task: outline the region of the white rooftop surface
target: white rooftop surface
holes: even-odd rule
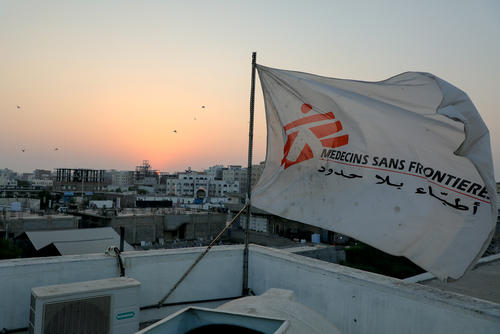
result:
[[[500,253],[489,257],[491,260],[487,262],[480,263],[474,268],[457,281],[447,282],[443,282],[435,278],[428,280],[428,276],[424,276],[422,281],[419,283],[436,288],[482,299],[497,303],[500,303]]]
[[[271,317],[279,319],[286,319],[290,324],[286,333],[293,334],[300,334],[304,333],[313,334],[320,334],[324,333],[335,334],[340,334],[337,328],[321,315],[307,307],[295,301],[295,295],[292,291],[288,290],[272,288],[258,296],[251,296],[235,300],[227,303],[217,308],[219,310]]]
[[[383,276],[309,258],[285,251],[250,244],[249,255],[249,286],[255,294],[260,295],[272,288],[292,290],[298,302],[322,315],[344,334],[376,333],[463,333],[500,334],[500,304],[432,287]],[[212,308],[241,297],[243,248],[239,245],[214,247],[159,309],[157,305],[205,248],[193,248],[122,252],[126,276],[140,281],[140,322],[146,322],[161,319],[190,305]],[[103,253],[39,258],[6,260],[0,261],[0,330],[5,327],[8,331],[26,329],[29,320],[30,294],[33,287],[95,280],[118,277],[120,273],[115,257]]]
[[[115,277],[117,278],[99,280],[80,282],[58,285],[51,285],[33,288],[33,294],[39,297],[43,298],[48,296],[53,297],[54,295],[61,296],[85,292],[91,290],[95,292],[100,291],[106,291],[112,289],[121,289],[140,285],[141,284],[132,278],[124,277]]]
[[[125,208],[117,212],[119,217],[143,216],[147,216],[173,214],[185,214],[202,215],[211,214],[211,212],[204,211],[202,210],[198,211],[194,210],[188,210],[184,208],[161,208],[157,210],[152,210],[149,208],[135,208],[133,209]],[[100,216],[103,210],[100,209],[87,209],[81,212],[90,215],[95,215]]]
[[[104,239],[92,240],[63,241],[55,242],[54,241],[54,245],[58,250],[61,255],[73,255],[84,254],[99,253],[111,246],[119,247],[120,244],[119,237],[117,241],[116,238],[102,238]],[[133,247],[128,244],[124,241],[124,250],[127,251],[133,250]]]
[[[334,246],[318,244],[319,245],[309,245],[311,244],[303,246],[290,247],[280,248],[281,250],[285,250],[292,253],[297,253],[316,250],[321,249],[332,247],[334,247]]]
[[[42,216],[38,214],[23,212],[11,212],[6,216],[6,220],[30,220],[50,219],[53,220],[65,220],[69,218],[79,217],[67,214],[62,214],[46,215]]]
[[[99,253],[103,252],[110,246],[120,246],[120,236],[110,227],[104,227],[102,228],[76,229],[62,230],[38,231],[29,231],[25,232],[32,243],[36,250],[38,250],[52,243],[53,243],[62,255],[88,254],[93,253]],[[124,250],[129,251],[134,248],[124,241]]]

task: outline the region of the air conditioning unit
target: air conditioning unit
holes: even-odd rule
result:
[[[134,279],[125,277],[107,279],[31,288],[31,294],[29,329],[29,334],[56,334],[65,333],[84,334],[88,333],[101,334],[135,333],[139,328],[139,294],[140,282]]]

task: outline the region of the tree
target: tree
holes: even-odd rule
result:
[[[22,250],[14,245],[11,240],[1,239],[0,242],[0,259],[5,259],[18,258],[22,256]]]
[[[346,258],[344,265],[355,268],[376,273],[401,279],[417,275],[423,273],[425,271],[404,257],[391,255],[358,241],[357,245],[345,248]]]
[[[19,188],[29,188],[31,185],[32,184],[28,181],[17,179],[17,184]]]

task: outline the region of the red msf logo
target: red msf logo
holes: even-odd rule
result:
[[[287,133],[287,140],[284,146],[284,156],[280,165],[284,165],[284,169],[299,163],[313,158],[314,156],[309,144],[305,143],[296,160],[292,161],[288,160],[288,155],[298,135],[301,130],[295,129],[299,126],[312,123],[322,122],[323,124],[309,127],[309,129],[320,141],[323,147],[331,148],[335,148],[346,145],[348,142],[348,135],[343,135],[335,137],[328,137],[342,130],[341,122],[337,120],[332,112],[330,112],[323,114],[316,114],[303,117],[284,126],[285,133]],[[301,110],[303,114],[307,114],[312,110],[312,106],[308,104],[303,104]],[[289,131],[293,129],[297,130],[289,132]],[[328,122],[323,122],[328,120]]]

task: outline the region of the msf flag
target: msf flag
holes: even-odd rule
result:
[[[252,194],[252,205],[273,214],[351,236],[393,255],[404,256],[441,279],[461,277],[483,253],[491,240],[497,217],[496,190],[488,129],[471,101],[465,93],[440,78],[428,73],[407,72],[380,82],[366,82],[322,77],[304,73],[274,69],[257,65],[264,96],[268,131],[266,164],[262,175]]]

